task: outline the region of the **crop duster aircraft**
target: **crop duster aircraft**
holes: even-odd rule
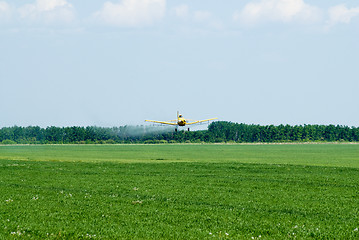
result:
[[[171,125],[180,126],[191,125],[200,123],[208,121],[208,122],[219,118],[213,118],[202,120],[197,120],[185,119],[177,110],[177,119],[173,120],[165,121],[161,121],[147,120],[144,121],[148,122],[152,122],[162,124]],[[174,130],[177,131],[177,128]],[[189,127],[188,130],[189,132]]]

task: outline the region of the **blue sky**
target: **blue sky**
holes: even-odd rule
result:
[[[359,126],[359,2],[338,0],[327,1],[278,0],[214,1],[128,0],[96,1],[72,0],[0,0],[0,127],[17,125],[62,126],[112,126],[145,124],[143,119],[168,120],[175,118],[177,109],[186,117],[193,119],[217,117],[221,120],[254,124],[334,124]]]

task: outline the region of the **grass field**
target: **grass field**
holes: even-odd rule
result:
[[[0,239],[85,239],[89,238],[102,239],[292,239],[359,239],[359,144],[299,144],[295,145],[70,145],[0,146]]]

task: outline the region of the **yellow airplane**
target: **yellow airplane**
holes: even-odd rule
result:
[[[176,120],[164,121],[144,120],[147,122],[151,122],[163,124],[172,125],[183,126],[187,125],[191,125],[203,122],[210,121],[217,119],[219,118],[214,118],[202,120],[197,120],[185,119],[177,110],[177,118]]]

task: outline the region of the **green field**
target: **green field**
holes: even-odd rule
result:
[[[216,239],[359,239],[359,144],[294,144],[290,145],[45,145],[23,146],[0,146],[0,239]]]

